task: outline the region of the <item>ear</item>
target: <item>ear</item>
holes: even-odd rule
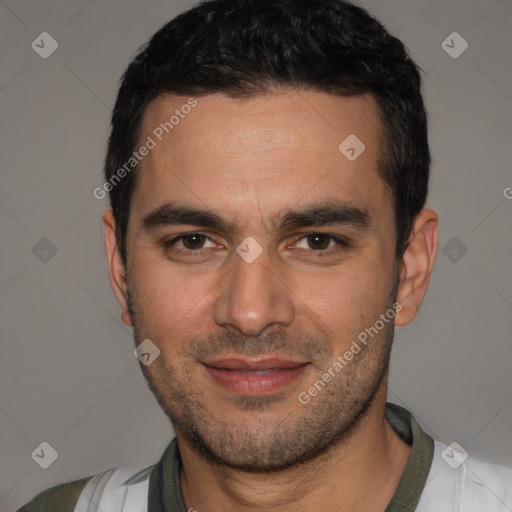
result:
[[[418,215],[415,220],[412,234],[409,238],[409,242],[402,258],[400,270],[400,283],[398,292],[397,301],[402,307],[396,311],[395,326],[403,326],[409,324],[415,317],[421,305],[426,292],[435,261],[438,247],[438,216],[432,209],[424,209]]]
[[[115,296],[121,307],[121,319],[126,325],[131,326],[132,324],[131,318],[128,310],[127,293],[126,270],[121,258],[116,236],[116,225],[112,209],[108,208],[103,214],[104,237],[108,267],[111,286]]]

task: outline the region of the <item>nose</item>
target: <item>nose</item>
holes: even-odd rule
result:
[[[279,275],[279,264],[273,266],[265,250],[255,260],[249,263],[237,254],[233,254],[233,259],[231,270],[221,281],[217,290],[218,294],[213,307],[213,314],[215,322],[221,326],[235,328],[248,336],[257,336],[270,325],[289,326],[293,321],[295,313],[292,297],[293,293],[286,285],[284,281],[285,275]]]

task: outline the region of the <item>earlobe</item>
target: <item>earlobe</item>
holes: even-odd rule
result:
[[[400,284],[397,299],[402,308],[395,318],[395,326],[403,326],[409,324],[415,317],[423,301],[436,258],[438,243],[438,216],[432,209],[424,209],[417,216],[414,225],[413,231],[409,239],[408,245],[403,255],[400,270]]]
[[[104,239],[111,287],[121,308],[121,319],[127,326],[132,326],[132,321],[129,312],[127,296],[126,270],[121,258],[117,242],[116,233],[116,223],[114,218],[112,209],[109,208],[103,212]]]

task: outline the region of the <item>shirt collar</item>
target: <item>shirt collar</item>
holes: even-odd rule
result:
[[[430,469],[433,457],[434,443],[433,439],[424,432],[412,414],[407,410],[395,404],[386,403],[386,419],[401,438],[412,446],[410,455],[403,474],[395,493],[385,512],[413,512],[416,508],[424,488]],[[150,476],[148,510],[155,512],[187,512],[180,486],[180,471],[182,463],[176,438],[170,442],[160,460],[153,469]]]

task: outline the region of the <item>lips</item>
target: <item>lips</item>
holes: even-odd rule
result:
[[[221,358],[203,362],[208,366],[220,369],[233,370],[261,371],[274,369],[295,368],[306,363],[278,358],[269,358],[265,359],[259,358],[250,359],[240,358],[232,358]]]
[[[297,361],[280,358],[267,358],[257,357],[253,358],[226,357],[213,359],[203,362],[206,371],[215,383],[234,394],[257,396],[276,392],[290,385],[304,373],[309,365],[309,362]]]

